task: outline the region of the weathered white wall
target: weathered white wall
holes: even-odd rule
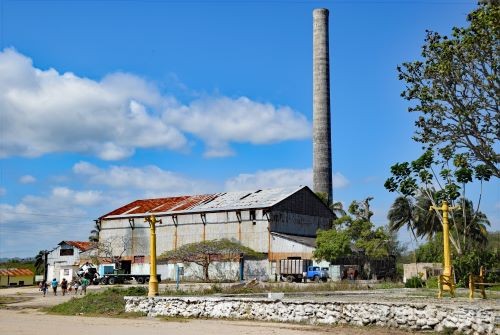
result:
[[[445,305],[439,304],[346,302],[331,301],[327,302],[316,302],[287,299],[282,301],[278,300],[255,298],[178,297],[125,297],[126,304],[125,308],[126,312],[143,312],[152,317],[160,315],[179,317],[202,318],[219,318],[260,320],[280,322],[319,324],[349,324],[359,326],[377,326],[406,329],[416,331],[432,331],[441,332],[448,328],[462,334],[499,334],[495,330],[496,319],[500,317],[498,308],[491,308],[467,305]]]

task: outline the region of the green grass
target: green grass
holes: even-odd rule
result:
[[[340,282],[332,282],[312,284],[301,284],[273,283],[262,284],[254,286],[243,286],[235,284],[231,286],[223,286],[218,284],[214,284],[207,288],[196,290],[176,290],[168,288],[160,292],[160,295],[165,296],[199,296],[214,295],[237,294],[254,294],[274,292],[294,293],[297,292],[314,292],[337,291],[347,291],[371,289],[387,289],[401,287],[403,285],[387,282],[368,286],[346,281],[342,281]]]
[[[109,317],[140,317],[146,315],[142,313],[125,313],[125,305],[124,296],[143,296],[147,295],[147,289],[144,287],[131,287],[127,289],[112,288],[99,292],[93,293],[89,293],[85,296],[81,298],[74,298],[64,303],[46,309],[47,312],[52,314],[69,315],[100,316]]]

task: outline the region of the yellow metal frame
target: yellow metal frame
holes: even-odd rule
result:
[[[157,220],[155,216],[151,215],[149,218],[145,218],[145,222],[148,222],[150,226],[150,277],[148,291],[148,296],[150,297],[159,296],[158,289],[157,269],[156,264],[156,233],[155,228],[155,224],[162,221]]]
[[[485,287],[484,268],[485,267],[481,266],[479,275],[475,275],[471,274],[469,276],[469,297],[470,299],[474,299],[474,294],[476,289],[476,285],[480,287],[476,290],[479,290],[483,299],[486,299]]]
[[[449,291],[451,296],[455,298],[455,285],[452,271],[451,260],[451,255],[449,235],[449,228],[448,215],[449,211],[459,207],[449,207],[447,201],[443,201],[441,207],[431,206],[429,210],[435,210],[442,211],[443,215],[443,235],[444,257],[444,263],[443,274],[439,276],[439,291],[438,298],[442,298],[444,291]]]

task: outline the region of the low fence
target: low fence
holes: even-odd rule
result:
[[[143,312],[151,316],[166,316],[196,318],[222,318],[317,324],[345,324],[361,326],[370,325],[405,329],[417,331],[435,331],[454,330],[459,333],[470,334],[498,334],[498,322],[500,318],[498,309],[478,306],[462,306],[427,304],[340,302],[309,302],[286,299],[282,301],[269,299],[257,298],[190,297],[126,297],[126,312]]]

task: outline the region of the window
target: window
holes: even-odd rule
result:
[[[62,275],[67,276],[71,275],[70,274],[70,270],[68,269],[64,269],[64,274]]]
[[[252,220],[253,225],[256,225],[256,211],[257,210],[253,209],[249,211],[249,218],[251,222]]]
[[[74,254],[74,249],[60,249],[60,256],[73,256]]]
[[[145,256],[134,256],[134,263],[144,263],[145,261]]]

